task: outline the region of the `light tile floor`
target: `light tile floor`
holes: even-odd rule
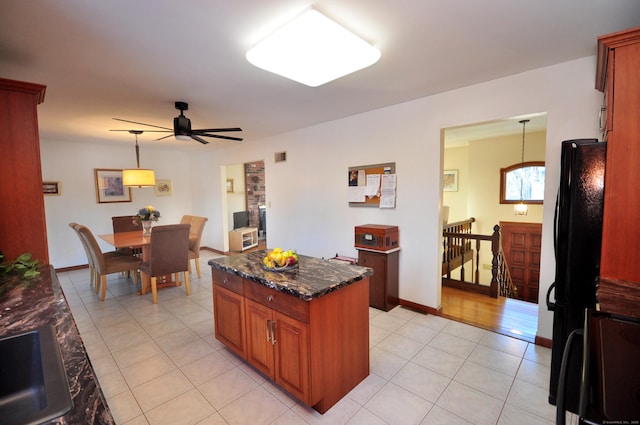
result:
[[[522,341],[432,315],[425,315],[400,307],[388,312],[370,309],[370,375],[335,406],[323,415],[302,405],[228,351],[213,335],[213,309],[210,266],[206,262],[218,254],[201,251],[202,279],[191,273],[191,296],[186,296],[184,286],[159,290],[157,306],[152,303],[150,294],[138,296],[133,282],[116,274],[108,276],[108,296],[103,303],[89,286],[88,269],[57,273],[105,396],[117,423],[126,425],[237,424],[242,425],[335,424],[364,425],[386,424],[459,425],[465,424],[532,425],[554,423],[555,408],[547,403],[550,350]]]

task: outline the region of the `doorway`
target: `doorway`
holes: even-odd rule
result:
[[[237,226],[254,228],[257,235],[257,246],[266,246],[267,230],[266,198],[265,169],[263,159],[246,163],[226,165],[226,183],[227,227],[231,233]]]
[[[513,205],[500,204],[500,169],[522,162],[523,128],[519,120],[530,119],[527,128],[524,161],[545,161],[546,141],[546,113],[539,113],[444,129],[442,133],[443,143],[443,170],[455,176],[455,185],[442,191],[442,205],[449,208],[448,223],[454,223],[474,217],[473,234],[491,235],[494,225],[509,221],[518,222],[534,222],[541,228],[543,205],[530,205],[528,216],[515,216]],[[529,341],[534,340],[537,329],[538,305],[532,303],[501,297],[497,299],[481,298],[468,292],[442,287],[441,307],[443,316],[472,325]],[[478,266],[481,274],[491,270],[491,258],[482,258],[482,251]],[[537,299],[538,293],[530,287],[529,296]]]

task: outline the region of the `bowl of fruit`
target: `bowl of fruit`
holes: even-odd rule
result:
[[[299,266],[299,258],[297,254],[291,250],[284,251],[280,248],[274,248],[273,250],[269,251],[263,259],[262,263],[264,269],[270,271],[286,271],[298,268]]]

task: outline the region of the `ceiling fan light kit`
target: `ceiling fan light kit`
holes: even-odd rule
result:
[[[311,87],[316,87],[341,77],[372,65],[378,61],[381,55],[379,50],[359,37],[315,10],[310,9],[283,26],[258,43],[246,53],[247,60],[257,67]]]

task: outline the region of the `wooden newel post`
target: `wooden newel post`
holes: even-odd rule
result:
[[[492,261],[492,267],[491,269],[492,275],[490,287],[490,296],[493,298],[498,298],[498,278],[497,280],[499,263],[498,259],[500,250],[501,240],[500,226],[496,224],[493,228],[494,231],[491,237]]]

